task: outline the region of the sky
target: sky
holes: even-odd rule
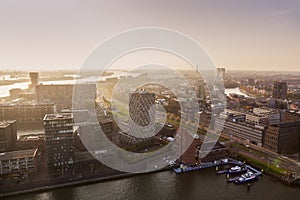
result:
[[[198,42],[207,52],[216,65],[227,69],[252,70],[277,70],[300,71],[300,0],[180,0],[112,0],[108,1],[100,0],[53,0],[49,1],[31,0],[0,0],[0,71],[23,70],[34,70],[38,71],[54,69],[68,70],[78,70],[90,53],[101,43],[113,35],[133,28],[150,27],[159,27],[172,29],[184,33]]]

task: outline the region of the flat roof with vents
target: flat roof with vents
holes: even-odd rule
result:
[[[46,120],[52,120],[67,119],[71,119],[73,118],[73,114],[71,113],[61,113],[59,114],[46,114],[43,120],[45,121]]]
[[[38,149],[31,149],[27,150],[23,150],[15,151],[0,153],[0,161],[12,160],[16,159],[25,158],[30,158],[35,156],[36,154]]]

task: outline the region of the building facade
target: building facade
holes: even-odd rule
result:
[[[263,141],[265,130],[266,129],[262,126],[251,124],[244,122],[235,122],[226,120],[224,124],[223,131],[223,133],[230,135],[231,135],[238,138],[259,146],[261,146],[263,145]]]
[[[300,121],[300,111],[296,112],[294,111],[288,111],[284,112],[282,116],[282,120],[283,122],[296,121]]]
[[[29,88],[34,88],[36,84],[37,85],[39,82],[39,76],[38,72],[30,72],[29,75],[31,81],[31,85],[30,83]]]
[[[131,135],[138,138],[147,138],[151,136],[155,130],[155,110],[153,106],[155,105],[155,94],[153,93],[148,92],[144,91],[139,91],[137,92],[131,93],[129,99],[129,113],[130,117],[129,124],[129,135]]]
[[[300,150],[300,121],[296,121],[294,122],[283,122],[276,124],[271,125],[267,128],[265,138],[264,147],[270,150],[275,152],[284,154],[285,153],[292,153],[299,152]]]
[[[281,114],[278,109],[264,108],[253,108],[253,112],[254,114],[263,118],[267,118],[267,122],[268,126],[270,124],[276,124],[280,122],[281,120]]]
[[[96,85],[94,84],[81,84],[73,85],[69,84],[57,85],[46,85],[40,84],[35,86],[37,101],[41,103],[43,102],[50,103],[55,103],[57,107],[57,111],[59,112],[63,109],[72,109],[73,107],[72,102],[73,104],[73,91],[74,87],[76,87],[76,91],[75,89],[77,99],[83,101],[77,101],[81,104],[79,105],[74,105],[77,107],[74,109],[85,109],[81,106],[89,106],[89,105],[85,105],[86,100],[90,100],[94,101],[96,97]]]
[[[74,162],[74,142],[73,117],[72,113],[66,113],[62,114],[49,114],[45,116],[44,121],[44,125],[46,137],[46,151],[48,168],[53,178],[54,177],[63,177],[71,173],[72,173],[72,166]]]
[[[72,107],[72,99],[73,89],[73,85],[46,85],[40,84],[35,86],[37,101],[40,103],[52,103],[56,104],[57,108],[58,113],[59,112],[63,109],[71,109]]]
[[[52,103],[36,103],[38,104],[32,103],[19,103],[17,104],[6,104],[0,105],[0,120],[16,120],[20,123],[39,122],[41,122],[46,114],[56,113],[56,105]]]
[[[0,121],[0,152],[12,151],[15,150],[16,146],[17,135],[17,131],[16,120],[7,120],[5,121]]]
[[[287,97],[287,83],[285,82],[280,81],[276,81],[274,84],[273,89],[273,98],[280,99],[286,99]]]
[[[28,180],[28,176],[35,173],[37,169],[37,161],[38,163],[37,156],[37,149],[31,149],[27,150],[15,151],[0,153],[0,182],[3,181],[12,179],[17,180],[21,180],[25,181]]]

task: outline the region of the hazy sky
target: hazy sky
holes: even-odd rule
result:
[[[196,0],[192,1],[184,0],[121,0],[117,1],[63,0],[51,0],[47,1],[35,0],[0,0],[0,71],[14,70],[79,69],[82,63],[92,50],[100,43],[111,36],[125,30],[140,27],[151,26],[168,28],[177,30],[186,34],[193,38],[205,48],[217,66],[224,66],[228,69],[263,70],[300,70],[300,0]]]

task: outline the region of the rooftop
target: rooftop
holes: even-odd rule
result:
[[[300,121],[293,121],[289,122],[281,122],[277,124],[270,125],[270,126],[277,127],[282,127],[282,128],[286,127],[299,126],[300,128]]]
[[[53,106],[56,104],[54,103],[47,103],[32,101],[24,101],[18,102],[14,100],[10,101],[2,102],[0,104],[0,107],[25,107],[42,106]]]
[[[57,114],[46,114],[43,120],[45,121],[48,120],[54,120],[69,119],[73,119],[73,114],[71,113],[61,113]]]
[[[6,120],[4,121],[0,121],[0,128],[5,128],[12,124],[16,122],[16,120]]]
[[[24,150],[14,151],[2,153],[0,153],[0,161],[12,160],[14,159],[25,158],[34,157],[36,154],[38,149],[31,149],[27,150]]]
[[[155,95],[155,93],[152,93],[145,90],[138,90],[130,93],[132,94],[130,95],[135,94],[142,94]]]
[[[29,135],[25,135],[19,136],[21,137],[17,140],[20,141],[31,141],[40,140],[44,140],[46,136],[45,134],[31,134]]]
[[[100,122],[98,123],[110,123],[114,121],[110,118],[101,118],[97,120]]]

